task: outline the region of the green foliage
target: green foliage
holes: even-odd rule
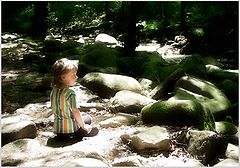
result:
[[[137,31],[138,41],[142,41],[148,39],[156,39],[160,42],[165,42],[165,39],[172,39],[177,35],[184,33],[192,35],[195,38],[201,38],[201,46],[197,42],[196,46],[200,48],[195,53],[203,50],[206,46],[210,48],[209,51],[221,50],[227,48],[231,48],[235,47],[234,50],[237,50],[237,40],[238,32],[237,28],[238,18],[238,2],[203,2],[193,1],[189,2],[173,1],[154,1],[134,2],[134,8],[130,10],[131,3],[127,2],[117,1],[48,1],[48,13],[47,20],[49,33],[71,35],[76,34],[91,35],[94,33],[104,32],[111,35],[122,37],[131,34],[132,31],[128,32],[128,25],[126,17],[136,13],[136,22],[139,26]],[[3,2],[3,14],[2,23],[4,31],[10,31],[11,30],[17,33],[26,33],[30,36],[32,32],[37,32],[39,27],[33,27],[36,17],[41,15],[36,15],[36,3],[30,1],[26,2]],[[184,3],[185,10],[183,14],[181,8]],[[37,20],[45,23],[44,18]],[[184,19],[186,26],[181,25]],[[44,25],[42,28],[45,32]],[[185,30],[182,30],[183,26]]]
[[[73,1],[71,2],[56,2],[50,3],[50,10],[48,19],[51,26],[55,28],[59,27],[64,28],[68,28],[74,26],[72,25],[77,25],[77,26],[82,28],[91,26],[95,26],[102,22],[102,19],[104,11],[104,3],[98,2],[89,2]]]
[[[192,33],[197,36],[200,37],[202,37],[204,35],[204,31],[203,28],[196,28],[192,30]]]
[[[16,27],[21,33],[25,33],[31,30],[32,26],[32,18],[34,10],[34,6],[32,5],[31,5],[27,6],[27,7],[20,10],[19,9],[18,16],[14,18],[14,20]]]
[[[143,31],[147,31],[156,30],[160,27],[159,26],[160,23],[156,21],[150,21],[148,22],[144,22],[143,27],[144,25]]]

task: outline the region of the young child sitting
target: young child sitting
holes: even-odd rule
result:
[[[99,131],[97,127],[93,127],[90,125],[92,121],[91,115],[82,116],[76,104],[76,96],[74,91],[70,87],[74,85],[77,79],[78,61],[74,60],[70,60],[66,58],[63,58],[58,60],[53,64],[52,69],[52,78],[53,76],[51,87],[52,87],[51,96],[50,94],[51,107],[54,114],[54,131],[57,135],[57,137],[62,139],[69,138],[77,138],[81,139],[86,136],[92,136],[96,135]]]

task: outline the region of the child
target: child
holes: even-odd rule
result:
[[[97,135],[98,131],[97,127],[93,127],[89,124],[91,124],[92,118],[88,115],[82,116],[79,110],[76,105],[76,97],[75,93],[70,87],[74,85],[77,79],[78,61],[74,60],[70,60],[66,58],[63,58],[58,60],[53,64],[52,69],[52,73],[53,77],[51,87],[52,85],[52,91],[50,97],[51,103],[51,107],[54,114],[54,130],[57,135],[57,137],[62,138],[77,138],[81,139],[85,136],[92,136]]]

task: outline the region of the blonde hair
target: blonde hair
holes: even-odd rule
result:
[[[77,60],[70,60],[66,58],[62,58],[58,60],[53,64],[53,65],[51,69],[52,75],[52,80],[51,87],[54,88],[59,88],[63,87],[62,81],[61,80],[61,76],[65,74],[66,73],[67,73],[72,70],[76,70],[77,72],[79,61]]]

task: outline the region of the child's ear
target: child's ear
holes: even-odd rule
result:
[[[60,78],[60,80],[63,80],[61,81],[65,80],[65,76],[63,75],[61,75]]]

